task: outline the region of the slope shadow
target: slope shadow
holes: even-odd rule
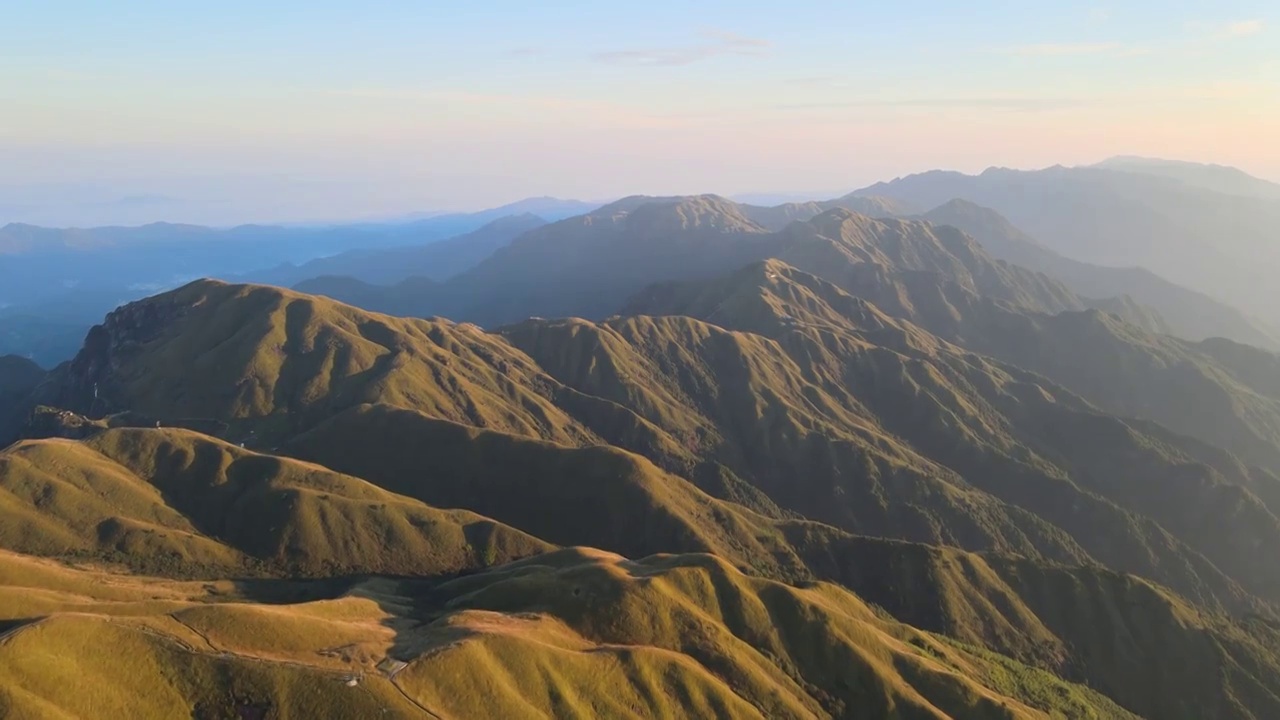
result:
[[[289,605],[352,597],[357,597],[373,601],[384,615],[380,624],[391,631],[392,640],[382,657],[370,659],[345,655],[348,646],[321,650],[320,654],[339,659],[350,666],[345,679],[360,691],[369,692],[362,681],[370,676],[380,677],[390,683],[406,702],[420,710],[425,718],[441,717],[421,703],[396,682],[396,676],[412,662],[435,648],[454,644],[469,635],[470,631],[428,628],[441,614],[441,609],[431,599],[433,588],[447,581],[484,570],[466,570],[460,572],[427,577],[413,577],[374,575],[357,575],[320,579],[270,579],[248,578],[232,580],[232,592],[225,597],[230,602],[249,602],[267,605]],[[234,710],[243,718],[269,717],[272,706],[270,698],[236,698]]]

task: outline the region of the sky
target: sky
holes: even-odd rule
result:
[[[1231,164],[1268,179],[1280,180],[1280,8],[1273,0],[1074,2],[1059,0],[902,0],[892,3],[855,0],[586,2],[491,0],[200,2],[0,0],[0,219],[65,224],[125,218],[216,223],[376,217],[436,209],[476,209],[540,194],[591,200],[637,194],[780,192],[830,194],[934,167],[975,172],[990,166],[1025,168],[1093,163],[1119,153]]]

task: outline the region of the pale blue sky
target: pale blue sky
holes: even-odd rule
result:
[[[613,3],[591,2],[184,2],[7,0],[0,28],[0,220],[58,202],[107,206],[120,196],[162,194],[178,200],[134,207],[136,212],[241,216],[246,220],[355,215],[488,205],[536,194],[600,198],[632,193],[842,190],[933,166],[976,171],[990,165],[1025,167],[1092,162],[1120,152],[1229,163],[1280,180],[1280,4],[1257,0],[1216,2],[908,1],[892,3],[812,0]]]

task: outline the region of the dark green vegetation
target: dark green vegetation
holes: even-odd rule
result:
[[[496,318],[544,308],[570,319],[523,318],[501,327],[383,315],[296,291],[204,280],[118,309],[90,332],[77,358],[47,373],[10,358],[0,391],[12,417],[0,468],[0,715],[43,718],[130,710],[133,717],[529,717],[1280,718],[1280,494],[1280,357],[1222,339],[1192,342],[1165,336],[1162,315],[1127,298],[1088,299],[1052,277],[996,260],[956,227],[853,213],[847,206],[798,206],[772,214],[708,196],[654,201],[636,198],[530,232],[460,277],[475,283],[463,300]]]

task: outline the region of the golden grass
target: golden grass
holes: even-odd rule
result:
[[[431,575],[477,568],[544,551],[551,546],[523,533],[466,511],[443,511],[381,489],[365,481],[302,462],[261,455],[188,431],[169,429],[113,429],[82,442],[59,440],[27,441],[0,452],[0,505],[8,520],[0,529],[1,546],[30,554],[85,557],[129,563],[139,570],[175,575],[224,575],[229,572],[287,571],[304,575],[378,572]]]
[[[1129,717],[1086,689],[1037,675],[1037,682],[1054,692],[1021,698],[1008,674],[1033,672],[1010,660],[957,647],[887,619],[844,590],[826,584],[803,590],[746,576],[710,555],[656,556],[637,562],[599,551],[573,548],[442,583],[372,579],[336,597],[267,606],[214,583],[175,582],[63,567],[44,561],[0,553],[0,568],[10,582],[64,598],[40,617],[25,615],[31,608],[0,597],[0,623],[21,618],[0,641],[0,708],[16,717],[230,717],[242,703],[272,710],[270,717],[572,717],[843,717],[960,718]],[[375,667],[387,656],[409,663],[392,681]]]

